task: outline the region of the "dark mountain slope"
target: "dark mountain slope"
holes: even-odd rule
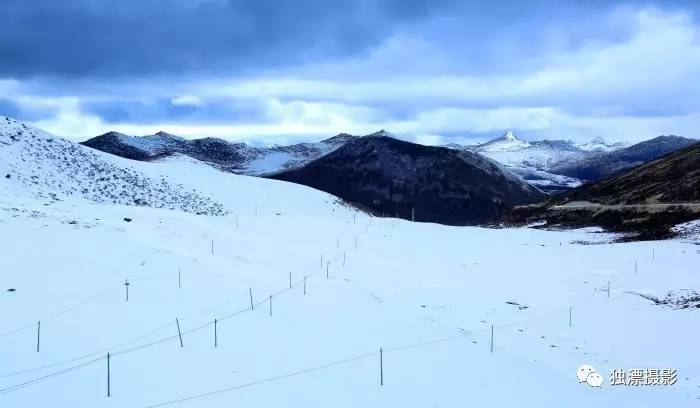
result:
[[[579,160],[565,162],[550,169],[551,173],[577,178],[581,180],[597,181],[638,165],[649,162],[672,152],[677,151],[698,142],[697,140],[676,136],[661,136],[621,149],[608,152],[600,152],[589,155]]]
[[[516,207],[504,219],[506,223],[520,224],[546,221],[547,226],[579,227],[584,226],[600,226],[613,231],[629,231],[637,233],[640,238],[663,238],[671,235],[671,227],[679,223],[700,218],[700,142],[686,148],[604,180],[583,185],[573,190],[550,198],[543,203]]]
[[[330,193],[378,214],[397,215],[410,220],[415,214],[415,220],[456,225],[473,224],[495,219],[512,205],[532,202],[544,197],[542,192],[509,173],[496,163],[475,153],[414,144],[379,134],[351,140],[338,149],[299,168],[285,171],[269,176],[271,178],[303,184]]]
[[[141,148],[125,143],[124,140],[129,136],[116,132],[112,131],[90,139],[81,143],[81,144],[91,148],[122,157],[134,160],[147,160],[151,155],[151,153]]]
[[[665,203],[687,203],[700,202],[700,142],[691,146],[648,163],[639,166],[631,170],[595,183],[587,184],[552,199],[561,202],[579,201],[583,200],[605,204],[642,204]]]

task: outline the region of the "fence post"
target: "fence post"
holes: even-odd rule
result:
[[[214,241],[212,238],[211,245],[211,254],[214,255]]]
[[[129,297],[129,289],[130,283],[129,285],[128,279],[126,279],[124,284],[125,286],[125,298],[128,303]]]
[[[493,353],[494,341],[494,326],[492,323],[491,327],[491,331],[490,348],[490,352]]]
[[[610,281],[608,281],[607,288],[607,297],[610,298]]]
[[[250,299],[251,311],[254,310],[254,306],[252,292],[252,288],[249,288]]]
[[[303,282],[304,280],[303,287],[303,294],[306,295],[306,282],[307,278],[305,275]]]
[[[412,221],[415,222],[415,209],[416,208],[412,207]]]
[[[289,289],[292,289],[292,274],[293,273],[289,272]]]
[[[178,318],[176,318],[176,322],[178,333],[181,349],[182,348],[184,347],[181,335],[181,332]]]
[[[639,260],[635,259],[634,269],[634,273],[637,274],[638,270],[638,261]]]
[[[343,255],[343,264],[341,265],[345,266],[346,260],[346,253],[344,250]]]
[[[272,295],[270,295],[269,298],[269,316],[272,317]]]
[[[108,351],[107,356],[107,396],[108,398],[111,397],[111,387],[110,368],[110,354]]]
[[[41,323],[42,322],[38,321],[37,326],[37,344],[36,351],[39,352],[40,350],[40,333]]]
[[[216,318],[214,320],[214,346],[215,348],[218,347],[218,343],[217,328],[217,324],[218,322]]]
[[[383,350],[380,346],[380,354],[379,352],[380,360],[380,386],[383,386]]]
[[[326,265],[326,276],[328,280],[329,277],[329,263],[327,260]]]

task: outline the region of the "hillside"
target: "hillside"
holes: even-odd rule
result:
[[[352,140],[336,150],[299,168],[274,174],[271,178],[303,184],[332,194],[377,214],[392,216],[419,221],[459,225],[479,223],[494,219],[511,205],[531,202],[543,197],[543,193],[521,180],[490,160],[473,153],[438,147],[425,146],[398,140],[382,133]]]
[[[173,183],[161,177],[151,177],[107,154],[97,153],[87,148],[5,117],[0,117],[0,172],[2,176],[0,188],[5,192],[19,196],[30,196],[50,202],[75,199],[83,199],[98,203],[145,206],[175,209],[204,214],[224,214],[228,211],[219,203],[195,189],[185,189],[181,184]]]
[[[648,237],[664,237],[672,233],[672,228],[679,223],[700,218],[700,142],[694,145],[605,179],[583,185],[571,191],[554,196],[542,203],[536,205],[517,207],[508,219],[523,222],[535,222],[544,220],[550,225],[580,226],[597,225],[619,231],[633,231]]]
[[[681,150],[653,161],[641,165],[631,170],[597,182],[584,185],[555,199],[558,202],[568,202],[578,200],[590,201],[603,204],[643,204],[666,203],[700,203],[700,143],[696,143]]]

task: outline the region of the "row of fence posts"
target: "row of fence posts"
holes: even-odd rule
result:
[[[111,397],[111,370],[110,365],[111,355],[107,352],[107,397]],[[380,385],[384,386],[383,351],[381,347],[379,351],[380,365]],[[41,321],[37,321],[37,336],[36,351],[40,352],[41,334]],[[218,319],[214,318],[214,347],[218,348]],[[495,327],[492,323],[490,333],[490,353],[494,353],[494,337]],[[184,344],[182,338],[182,334],[179,322],[179,318],[175,318],[176,322],[180,347],[184,349]],[[573,327],[573,307],[568,307],[568,326]],[[129,300],[129,284],[128,279],[124,282],[125,290],[125,301]],[[254,304],[252,292],[252,288],[249,288],[249,293],[251,310],[254,310]],[[303,294],[306,295],[307,291],[307,276],[303,277]],[[272,295],[269,295],[269,316],[272,317]],[[181,270],[178,268],[178,288],[182,289],[181,280]],[[609,299],[610,297],[611,281],[608,279],[606,292]],[[326,278],[329,278],[329,267],[330,261],[326,261],[325,265],[326,269]],[[638,260],[635,258],[634,271],[636,275],[638,271]],[[289,288],[292,289],[292,274],[290,271],[289,276]],[[345,265],[346,257],[346,253],[343,251],[343,265]],[[655,249],[652,247],[652,259],[655,259]],[[321,266],[324,262],[323,255],[321,255]],[[357,237],[355,237],[355,248],[357,248]],[[212,241],[212,255],[214,252],[213,239]],[[337,242],[337,247],[339,244],[339,236]]]

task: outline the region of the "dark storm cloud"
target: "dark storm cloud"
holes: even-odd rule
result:
[[[26,77],[46,75],[85,76],[125,76],[188,72],[192,70],[219,72],[255,67],[259,69],[287,65],[322,57],[329,58],[359,51],[380,41],[398,25],[428,15],[445,5],[445,1],[411,0],[374,1],[370,0],[337,1],[317,0],[294,1],[290,0],[104,0],[5,0],[0,8],[0,77]]]
[[[110,100],[83,102],[81,106],[84,111],[96,115],[109,122],[121,123],[144,124],[160,123],[167,120],[173,123],[202,122],[213,124],[218,123],[240,124],[249,123],[265,123],[267,118],[264,104],[257,100],[210,99],[197,104],[178,104],[171,99],[157,98],[146,100]]]

